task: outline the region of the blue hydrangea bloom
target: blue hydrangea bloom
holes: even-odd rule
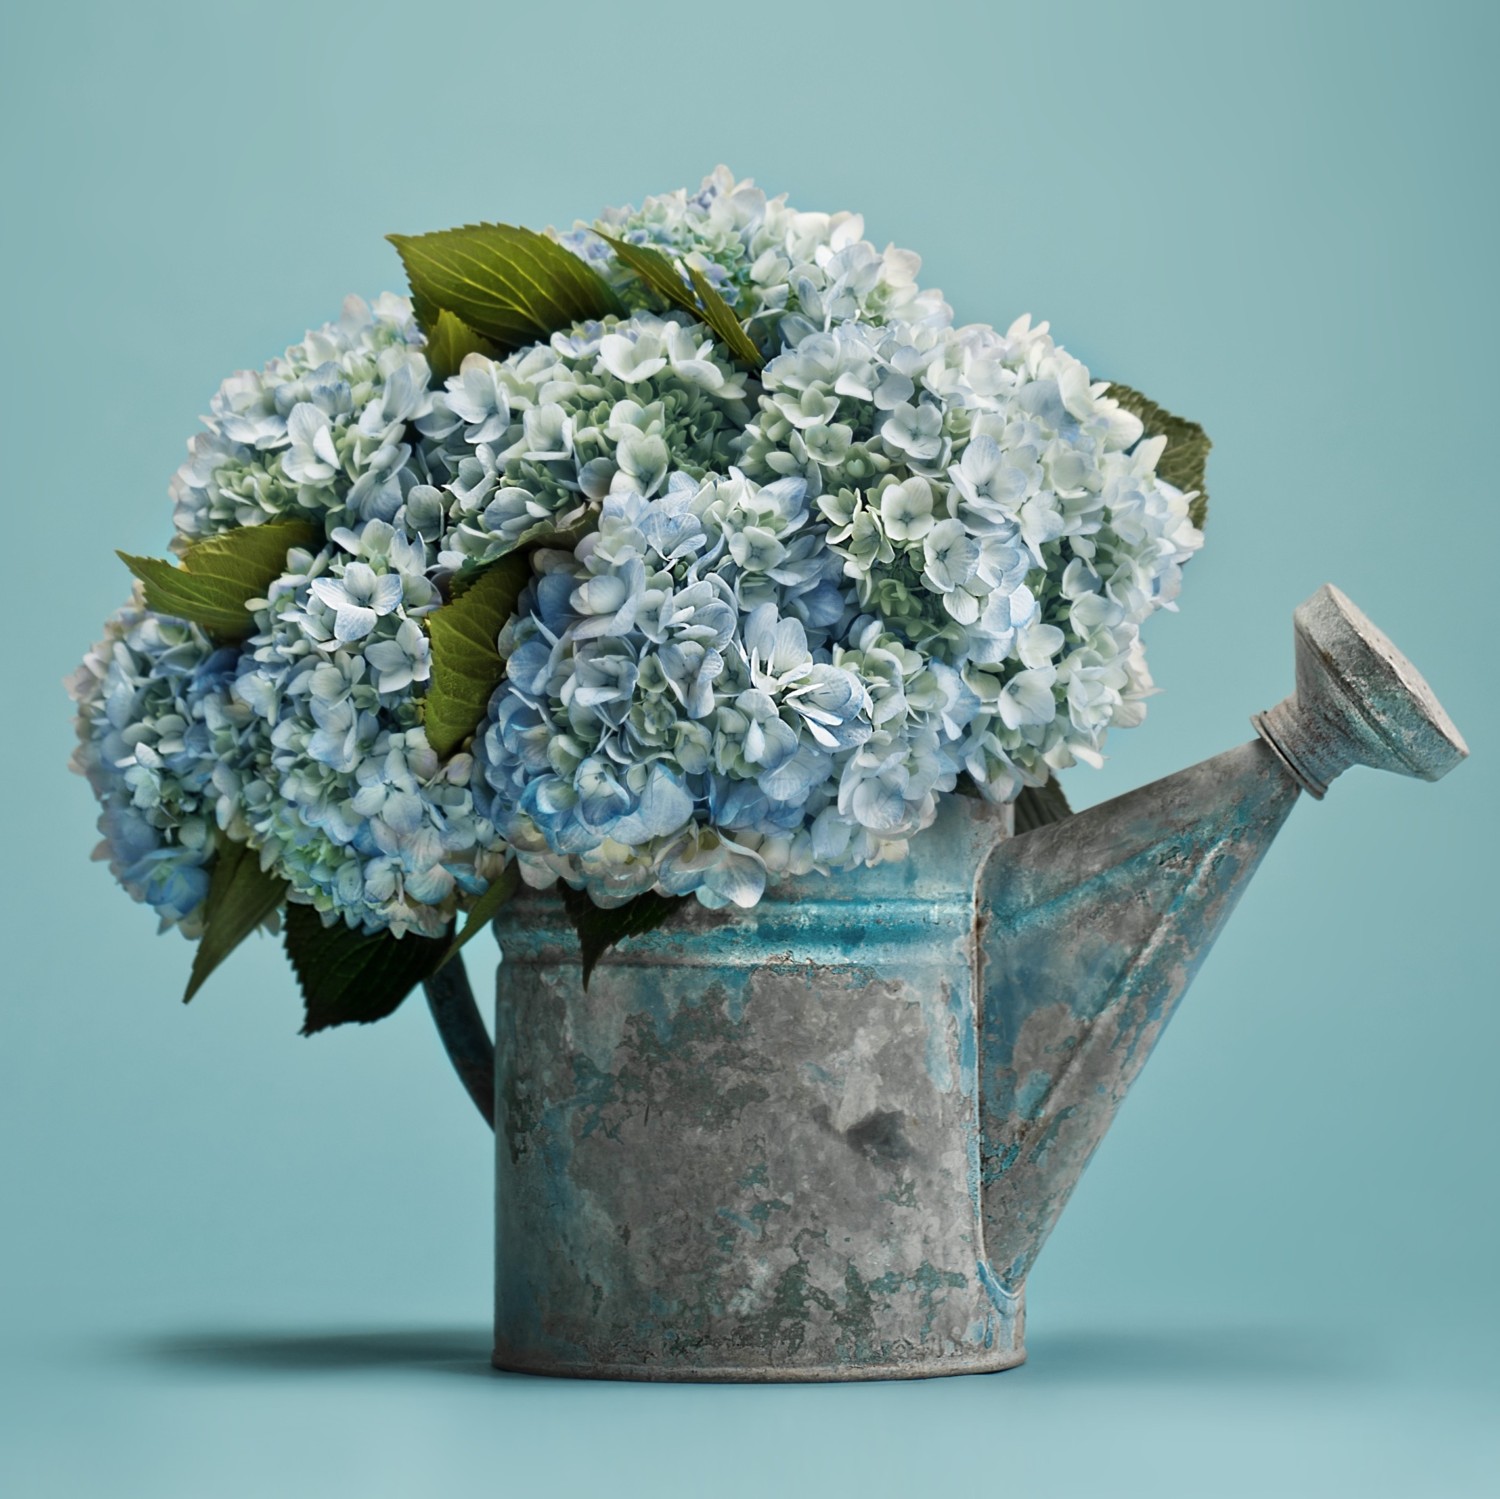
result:
[[[962,779],[1002,803],[1077,761],[1099,763],[1108,729],[1140,723],[1151,687],[1140,634],[1147,617],[1175,606],[1183,565],[1202,544],[1184,495],[1156,474],[1163,447],[1040,325],[958,326],[909,251],[874,248],[857,215],[802,212],[719,169],[694,192],[668,193],[557,237],[616,286],[630,314],[579,324],[497,360],[472,353],[448,380],[434,381],[410,303],[394,296],[359,302],[263,368],[226,379],[172,486],[177,550],[207,535],[291,515],[312,522],[319,540],[289,554],[244,644],[218,649],[195,627],[128,606],[74,677],[80,744],[75,760],[102,802],[103,853],[120,881],[182,931],[196,933],[218,840],[244,842],[330,923],[438,936],[513,858],[534,885],[562,878],[609,905],[651,888],[717,906],[755,904],[769,879],[898,858]],[[433,665],[426,622],[463,574],[534,543],[532,580],[498,642],[507,671],[470,748],[440,761],[422,729]],[[752,376],[685,313],[663,313],[596,231],[678,255],[717,287],[768,359]]]
[[[77,709],[78,742],[71,767],[88,779],[101,805],[99,856],[131,895],[156,909],[163,929],[175,926],[192,937],[200,932],[216,832],[212,770],[220,754],[232,746],[241,726],[224,693],[238,658],[235,649],[217,649],[198,627],[145,612],[137,599],[109,620],[104,636],[68,681]]]
[[[250,752],[215,768],[214,782],[229,816],[291,885],[293,897],[353,926],[439,936],[450,923],[464,897],[480,892],[506,862],[505,847],[473,804],[468,755],[438,759],[421,724],[420,698],[430,677],[430,649],[421,618],[440,602],[425,541],[383,521],[370,520],[359,529],[336,528],[326,549],[291,553],[288,572],[273,585],[228,690],[234,704],[251,717]]]
[[[735,473],[700,481],[675,473],[657,498],[619,491],[605,497],[597,529],[569,553],[542,554],[540,574],[506,633],[507,675],[475,753],[489,814],[514,846],[528,877],[546,882],[560,874],[586,886],[600,903],[618,902],[654,886],[671,893],[695,893],[705,905],[754,904],[769,870],[814,864],[810,825],[837,800],[840,771],[875,732],[871,696],[857,673],[834,660],[835,639],[855,608],[838,580],[839,558],[815,543],[818,527],[799,478],[758,485]],[[883,814],[877,835],[911,830]],[[871,840],[857,837],[854,852],[869,853]]]

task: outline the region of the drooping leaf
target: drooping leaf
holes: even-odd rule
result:
[[[1015,802],[1015,832],[1019,835],[1064,819],[1072,815],[1072,811],[1056,778],[1052,776],[1042,787],[1024,787]]]
[[[317,546],[319,538],[316,528],[306,521],[291,520],[238,528],[190,544],[180,566],[167,561],[117,553],[133,574],[145,583],[145,604],[150,610],[197,623],[218,641],[231,642],[249,637],[255,624],[246,606],[251,599],[264,597],[271,583],[284,572],[290,548]]]
[[[684,265],[690,285],[668,257],[654,248],[629,243],[601,232],[599,236],[608,243],[622,262],[661,298],[707,325],[722,345],[737,359],[758,373],[766,362],[734,312],[696,267]]]
[[[415,236],[389,235],[406,269],[418,318],[430,336],[437,333],[443,310],[452,314],[502,353],[542,340],[575,322],[626,311],[613,290],[594,270],[550,238],[517,226],[484,223]]]
[[[523,553],[529,559],[537,550],[554,549],[572,552],[582,538],[597,528],[598,505],[588,505],[574,522],[565,528],[559,528],[555,517],[543,519],[520,533],[514,544],[514,549],[498,559],[468,566],[454,574],[450,582],[451,597],[456,600],[463,597],[491,571]]]
[[[582,960],[582,983],[586,989],[595,966],[604,953],[623,939],[654,930],[691,898],[684,896],[666,896],[647,891],[620,906],[606,909],[596,906],[586,892],[573,889],[561,882],[559,888],[567,914],[579,937]]]
[[[720,294],[706,279],[697,267],[687,264],[685,268],[698,298],[703,319],[733,355],[753,371],[758,372],[763,368],[765,360],[759,349],[750,338],[739,319]]]
[[[205,908],[205,925],[196,950],[183,1002],[189,1002],[214,970],[251,933],[286,900],[287,881],[260,868],[260,855],[246,844],[221,837],[213,865]]]
[[[627,268],[668,305],[688,311],[696,318],[700,315],[696,300],[673,262],[662,253],[650,247],[637,245],[596,230]]]
[[[505,671],[497,643],[500,631],[513,612],[530,575],[530,558],[526,552],[513,552],[483,572],[463,594],[425,616],[431,647],[431,676],[423,710],[428,741],[441,758],[451,755],[476,730]]]
[[[293,902],[287,906],[284,943],[305,1000],[304,1036],[345,1023],[371,1023],[392,1014],[414,987],[441,967],[449,946],[445,940],[424,938],[409,933],[399,938],[387,931],[371,935],[352,930],[342,921],[326,928],[314,907]]]
[[[469,909],[463,926],[450,943],[444,957],[444,963],[455,957],[469,940],[487,925],[514,894],[520,883],[519,867],[512,862],[492,881],[486,890]]]
[[[1196,423],[1176,416],[1131,387],[1112,382],[1106,394],[1141,420],[1145,429],[1144,438],[1166,435],[1167,444],[1156,470],[1160,477],[1185,492],[1197,491],[1189,506],[1189,514],[1193,524],[1201,528],[1205,523],[1208,510],[1208,493],[1206,487],[1206,463],[1212,444],[1204,429]]]
[[[476,332],[458,316],[445,308],[438,308],[433,319],[425,352],[434,380],[439,382],[458,372],[466,355],[477,352],[492,357],[498,352],[494,346]]]

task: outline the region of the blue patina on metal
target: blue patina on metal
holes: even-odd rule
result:
[[[1418,676],[1337,590],[1324,589],[1297,612],[1298,695],[1255,721],[1262,738],[1059,824],[1013,839],[1007,811],[955,796],[905,860],[844,879],[788,882],[747,913],[692,909],[668,929],[630,940],[605,958],[584,991],[575,938],[554,895],[527,894],[502,912],[495,1099],[499,1138],[496,1362],[503,1367],[570,1375],[654,1379],[848,1379],[978,1372],[1022,1361],[1025,1276],[1114,1113],[1294,802],[1355,762],[1437,779],[1467,750]]]

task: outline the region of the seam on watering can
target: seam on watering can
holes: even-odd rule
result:
[[[1271,750],[1282,767],[1304,791],[1316,800],[1321,800],[1326,796],[1328,784],[1320,780],[1298,762],[1276,737],[1271,718],[1275,708],[1251,715],[1250,722],[1262,742]]]
[[[965,897],[956,894],[950,897],[938,896],[862,897],[784,900],[765,898],[752,911],[734,913],[751,924],[767,919],[800,920],[814,916],[824,920],[829,916],[857,925],[870,925],[871,912],[915,913],[913,918],[925,925],[937,924],[926,914],[933,912],[955,912],[966,909],[972,904],[972,895]],[[531,926],[550,926],[571,931],[560,902],[529,900],[508,905],[494,919],[503,921],[519,913],[529,917]],[[701,927],[686,924],[677,929],[684,933],[718,936],[732,923],[711,920]],[[778,911],[788,914],[777,917]]]
[[[926,962],[913,959],[909,948],[899,942],[864,945],[855,952],[840,946],[812,949],[804,945],[778,952],[740,955],[729,953],[699,957],[672,948],[673,967],[685,969],[774,968],[780,971],[833,971],[881,977],[881,971],[898,962],[905,971],[942,973],[951,971],[951,965],[939,957]],[[503,966],[554,969],[579,968],[578,952],[559,944],[515,951],[513,945],[507,949]],[[616,968],[660,967],[660,948],[653,948],[635,952],[613,950],[597,963],[599,971]]]
[[[975,1209],[976,1272],[982,1288],[997,1309],[1005,1309],[997,1298],[997,1291],[1014,1305],[1021,1303],[1021,1291],[1012,1297],[1005,1291],[991,1266],[984,1203],[983,1148],[985,1121],[983,1102],[985,1087],[984,1020],[986,1005],[985,971],[987,964],[985,943],[990,917],[982,897],[992,862],[1008,839],[1003,837],[992,842],[975,873],[968,904],[969,929],[971,934],[970,984],[975,1074],[970,1106],[971,1112],[966,1174],[970,1200]]]
[[[981,1209],[980,1216],[980,1241],[985,1250],[984,1257],[976,1261],[976,1276],[995,1309],[1003,1315],[1015,1317],[1021,1316],[1024,1303],[1024,1283],[1014,1291],[1008,1288],[989,1262],[987,1245],[983,1245],[984,1215]]]

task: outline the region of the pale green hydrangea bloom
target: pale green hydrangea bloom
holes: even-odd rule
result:
[[[673,469],[696,475],[725,468],[748,416],[745,375],[715,344],[705,329],[678,313],[664,317],[644,313],[586,323],[498,362],[472,353],[446,387],[446,405],[461,422],[466,451],[438,503],[422,517],[423,532],[439,542],[441,565],[454,569],[495,559],[543,527],[568,529],[611,491],[658,494]]]
[[[260,371],[242,371],[223,382],[204,421],[208,430],[190,441],[190,456],[171,482],[179,551],[197,537],[288,516],[306,517],[331,528],[374,518],[393,520],[415,485],[446,483],[453,473],[438,440],[456,426],[439,392],[430,389],[430,371],[408,299],[386,294],[371,307],[355,296],[346,300],[341,320],[312,332]]]

